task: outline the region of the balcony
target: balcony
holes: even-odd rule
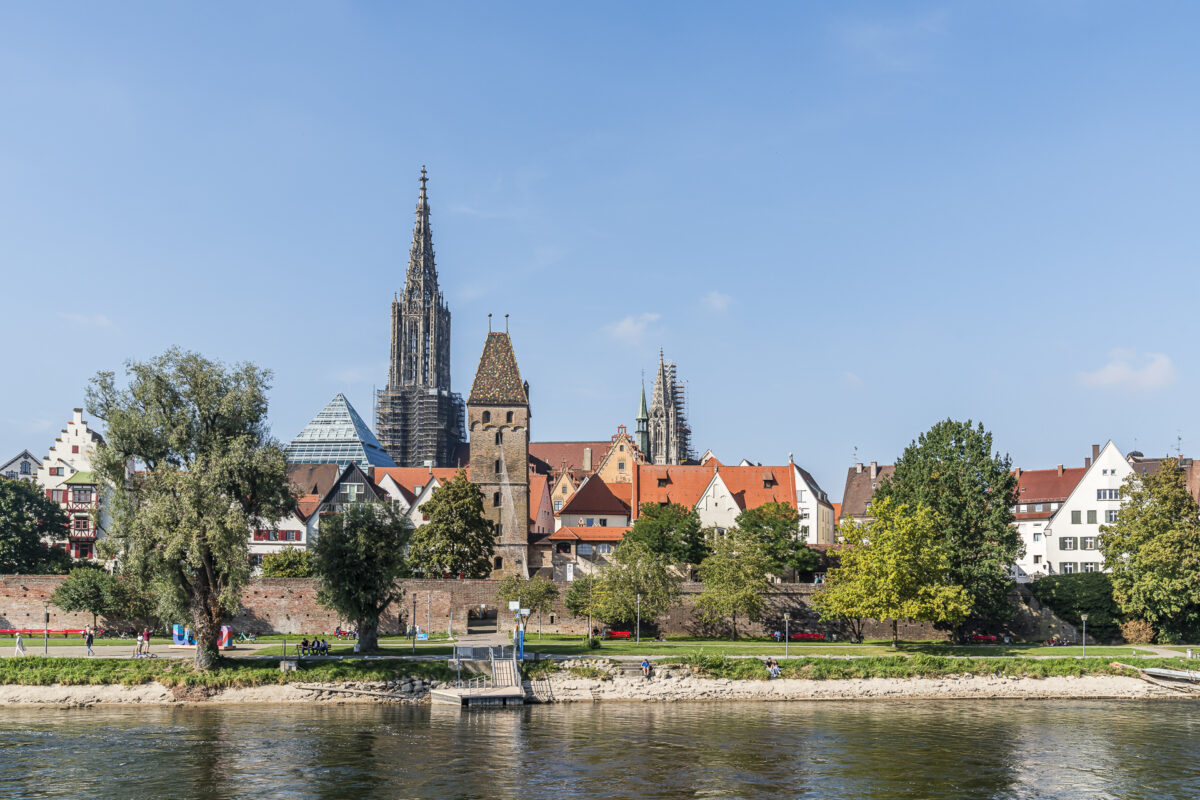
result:
[[[99,502],[93,499],[92,501],[84,502],[67,501],[65,507],[68,512],[77,512],[94,511],[99,509]]]
[[[96,531],[93,527],[89,529],[72,529],[68,531],[68,538],[74,540],[96,540]]]

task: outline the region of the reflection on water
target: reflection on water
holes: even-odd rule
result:
[[[755,797],[854,798],[1191,798],[1200,795],[1200,736],[1192,702],[1033,701],[949,702],[908,702],[732,704],[606,704],[463,712],[447,707],[282,706],[60,710],[6,710],[0,721],[1,798],[64,797],[145,798],[370,798],[374,797],[601,798]]]

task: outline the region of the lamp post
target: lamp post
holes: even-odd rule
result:
[[[49,611],[50,602],[47,600],[43,600],[44,612],[44,657],[48,657],[48,633]]]
[[[415,646],[416,640],[415,620],[417,611],[416,610],[417,601],[416,594],[414,591],[413,597],[412,616],[410,626],[410,631],[412,638],[412,655],[416,654]]]
[[[789,633],[790,613],[786,611],[783,616],[785,624],[785,659],[788,659],[789,647]]]
[[[636,635],[635,642],[640,644],[640,609],[641,593],[637,593],[637,620]]]
[[[1086,623],[1088,618],[1088,614],[1080,614],[1081,619],[1083,628],[1082,639],[1082,656],[1086,658]]]

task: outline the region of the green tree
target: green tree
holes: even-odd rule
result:
[[[111,521],[104,552],[118,559],[123,571],[151,588],[162,620],[189,619],[197,642],[195,665],[206,670],[218,659],[217,642],[221,622],[239,608],[242,589],[249,578],[248,530],[272,524],[295,506],[287,484],[285,454],[268,434],[267,397],[270,373],[249,363],[230,368],[194,353],[173,349],[148,361],[127,363],[128,387],[119,388],[113,372],[99,372],[89,385],[89,411],[107,423],[106,439],[97,449],[93,464],[112,491],[109,506]]]
[[[1113,583],[1110,575],[1100,572],[1057,575],[1043,577],[1030,584],[1031,591],[1038,601],[1052,609],[1057,616],[1075,626],[1082,626],[1081,614],[1088,614],[1087,630],[1090,635],[1101,641],[1111,640],[1117,635],[1121,614],[1114,597]]]
[[[308,578],[313,576],[312,559],[311,551],[288,546],[272,553],[268,553],[263,556],[261,568],[261,575],[265,578]]]
[[[1015,611],[1008,599],[1011,582],[1009,570],[1024,549],[1013,521],[1012,509],[1016,502],[1016,481],[1010,458],[993,452],[992,435],[980,424],[947,420],[938,423],[912,443],[897,461],[894,473],[882,482],[874,498],[913,508],[927,506],[941,522],[941,536],[948,548],[950,563],[949,583],[964,587],[970,599],[969,618],[987,623],[1008,619]],[[966,618],[954,626],[961,637]]]
[[[492,571],[491,557],[495,544],[495,526],[483,516],[483,496],[477,486],[468,480],[465,471],[460,469],[454,478],[436,489],[430,498],[422,507],[422,512],[429,517],[428,522],[418,528],[412,537],[409,557],[412,568],[427,577],[458,576],[469,578],[487,578]]]
[[[763,544],[771,561],[770,571],[781,578],[790,570],[796,573],[813,571],[819,565],[819,555],[800,538],[800,518],[797,509],[785,503],[769,502],[758,507],[743,510],[736,519],[735,524],[738,529],[755,538]]]
[[[64,574],[70,569],[71,557],[63,550],[45,543],[44,539],[59,539],[65,535],[69,520],[58,504],[51,501],[32,483],[13,479],[0,478],[0,574]]]
[[[631,623],[638,619],[640,602],[640,620],[651,623],[678,602],[682,579],[672,570],[665,556],[651,550],[645,543],[623,541],[614,554],[612,563],[600,575],[597,588],[599,599],[597,616],[608,622]]]
[[[404,551],[412,533],[412,525],[389,504],[364,502],[345,505],[342,511],[322,518],[312,557],[313,569],[320,582],[317,601],[355,623],[358,633],[357,651],[377,650],[379,619],[391,605],[400,601],[405,593],[397,582],[410,573]]]
[[[508,602],[519,600],[522,608],[526,608],[538,615],[539,625],[539,639],[541,635],[541,621],[543,613],[552,610],[559,597],[559,591],[553,582],[539,575],[526,579],[518,575],[509,575],[500,581],[497,593],[499,608],[506,608]]]
[[[600,602],[601,594],[596,576],[590,572],[576,575],[574,580],[570,582],[564,598],[564,603],[569,612],[576,617],[587,616],[587,632],[585,638],[590,639],[592,635],[592,619],[599,616],[601,612]]]
[[[744,614],[751,622],[761,619],[766,606],[765,596],[770,584],[766,575],[776,566],[766,545],[758,536],[735,528],[715,540],[712,553],[698,566],[703,588],[696,601],[696,609],[704,620],[712,622],[728,621],[731,639],[737,639],[737,622],[739,614]]]
[[[1099,548],[1111,573],[1114,597],[1122,612],[1132,618],[1145,620],[1153,625],[1161,640],[1191,640],[1200,634],[1200,512],[1186,485],[1184,474],[1175,459],[1166,459],[1155,474],[1133,474],[1126,479],[1121,490],[1124,502],[1115,523],[1101,527]]]
[[[73,568],[65,581],[59,585],[50,598],[52,604],[66,612],[86,612],[92,615],[92,626],[96,628],[98,616],[107,614],[112,596],[111,585],[115,579],[104,570],[86,567]]]
[[[944,523],[929,507],[921,505],[910,511],[908,507],[886,498],[872,502],[868,511],[871,522],[846,521],[839,529],[846,545],[840,552],[840,564],[827,572],[825,584],[814,594],[813,603],[823,620],[836,619],[848,620],[867,618],[892,621],[893,646],[898,643],[898,619],[907,619],[953,625],[959,624],[970,611],[970,597],[964,587],[953,582],[951,551],[944,538]]]
[[[664,505],[649,502],[641,505],[639,515],[624,538],[622,546],[632,543],[639,543],[646,546],[651,552],[661,555],[671,564],[698,564],[707,556],[709,549],[708,543],[703,533],[698,512],[676,503]]]

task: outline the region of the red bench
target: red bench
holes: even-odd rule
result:
[[[790,640],[824,640],[827,636],[823,633],[792,633],[788,636]]]
[[[988,635],[976,634],[969,637],[971,642],[976,643],[995,643],[999,642],[999,636],[995,635]]]
[[[632,634],[628,631],[609,631],[605,633],[605,639],[624,639],[631,638]]]

